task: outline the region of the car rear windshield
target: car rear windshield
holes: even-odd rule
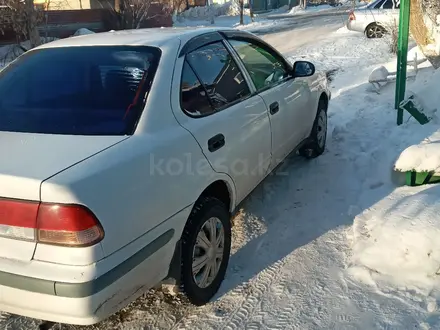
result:
[[[87,135],[127,135],[133,133],[142,111],[157,68],[161,51],[155,47],[97,46],[83,47],[51,48],[31,51],[23,55],[0,72],[0,131],[52,134]]]

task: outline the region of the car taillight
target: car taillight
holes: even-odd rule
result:
[[[15,239],[34,241],[46,244],[79,247],[90,246],[95,244],[102,240],[104,236],[104,232],[98,220],[92,212],[86,207],[79,205],[70,205],[43,203],[4,199],[0,199],[0,237]]]
[[[356,17],[353,11],[352,10],[349,14],[349,20],[352,21],[356,20]]]

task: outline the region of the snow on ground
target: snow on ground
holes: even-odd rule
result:
[[[288,6],[284,6],[280,8],[264,13],[254,14],[254,20],[251,19],[249,9],[245,9],[244,14],[244,24],[240,25],[239,11],[235,2],[227,2],[227,4],[211,6],[191,8],[174,18],[174,27],[190,27],[209,26],[232,27],[258,33],[272,33],[292,25],[303,22],[306,17],[311,16],[316,17],[315,27],[319,27],[319,22],[323,22],[319,14],[336,15],[342,15],[339,19],[339,23],[346,19],[347,6],[333,7],[326,5],[309,7],[305,10],[295,7],[289,12]],[[293,21],[295,18],[298,22]],[[305,23],[309,24],[310,20]]]
[[[384,86],[380,94],[374,93],[368,83],[368,76],[374,68],[383,65],[391,71],[396,67],[395,57],[389,54],[387,40],[368,40],[362,35],[341,29],[313,42],[304,43],[298,48],[286,46],[283,51],[293,59],[312,59],[319,68],[333,72],[327,151],[320,157],[310,161],[292,156],[251,195],[235,219],[233,251],[225,281],[213,302],[203,307],[190,306],[181,295],[172,296],[162,291],[150,292],[113,317],[93,327],[59,326],[63,329],[247,329],[251,330],[264,329],[440,329],[437,270],[440,262],[439,215],[440,185],[414,188],[397,186],[392,170],[396,160],[404,149],[425,139],[439,130],[437,120],[421,127],[413,119],[405,118],[405,124],[397,128],[393,85]],[[15,329],[29,329],[35,327],[37,321],[0,313],[0,328]],[[416,80],[408,82],[410,90],[422,89],[434,75],[432,68],[422,68]],[[281,41],[270,34],[267,41],[276,43]],[[293,40],[282,33],[283,40]]]
[[[291,9],[288,13],[297,15],[302,14],[313,12],[326,11],[324,10],[334,9],[335,7],[325,4],[326,5],[310,6],[309,6],[306,8],[305,9],[300,6],[296,6]]]
[[[240,18],[238,14],[227,15],[223,15],[215,17],[213,25],[211,22],[212,17],[208,15],[194,18],[189,18],[181,17],[175,20],[173,26],[176,27],[207,27],[211,26],[235,28],[240,29],[251,31],[265,29],[266,31],[270,31],[278,26],[283,25],[287,23],[279,20],[269,20],[266,15],[254,15],[254,22],[247,11],[243,17],[244,21],[244,25],[240,25]]]

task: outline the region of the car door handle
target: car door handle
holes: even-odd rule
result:
[[[223,134],[217,134],[217,135],[213,137],[208,140],[208,149],[210,152],[214,152],[218,150],[224,146],[225,144],[225,138]]]
[[[276,114],[279,110],[279,103],[277,102],[275,102],[271,104],[269,108],[270,112],[271,116],[272,115]]]

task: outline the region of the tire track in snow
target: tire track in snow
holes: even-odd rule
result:
[[[253,281],[249,282],[250,288],[249,293],[242,298],[242,301],[238,308],[224,321],[224,325],[220,330],[225,330],[244,329],[246,321],[251,319],[262,300],[265,294],[277,279],[285,264],[285,260],[279,260],[258,274],[256,278]],[[251,327],[252,329],[259,329],[262,327],[256,327],[254,322]],[[242,295],[242,292],[238,292],[234,291],[232,295]],[[282,282],[282,278],[278,280]]]
[[[281,313],[277,314],[277,323],[269,328],[272,330],[277,330],[296,329],[295,325],[292,325],[294,310],[293,306],[289,304],[289,305],[284,308]],[[276,296],[281,296],[285,289],[287,285],[288,281],[288,274],[282,274],[280,281],[276,286],[274,291]],[[261,314],[261,319],[263,319],[263,316],[268,313],[262,310],[259,314]]]

